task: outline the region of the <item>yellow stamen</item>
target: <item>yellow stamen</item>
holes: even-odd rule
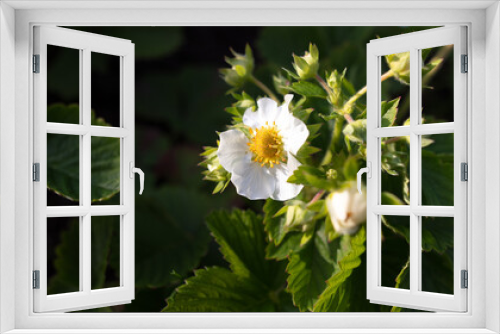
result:
[[[250,129],[251,137],[249,144],[249,149],[254,155],[253,161],[261,163],[261,167],[267,166],[273,168],[274,166],[286,161],[286,157],[284,156],[283,143],[282,137],[274,122],[272,126],[269,126],[269,122],[266,122],[265,125],[257,129]]]

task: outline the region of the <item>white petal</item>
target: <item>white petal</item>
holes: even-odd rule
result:
[[[306,125],[302,121],[292,116],[291,115],[291,119],[289,123],[285,128],[281,129],[284,143],[285,145],[284,149],[292,153],[292,154],[296,154],[305,142],[309,135],[309,131]]]
[[[348,191],[344,191],[340,192],[333,193],[328,196],[327,204],[327,208],[331,217],[331,221],[335,223],[336,220],[345,221],[347,217],[347,213],[349,204],[349,195]]]
[[[258,108],[254,113],[250,108],[245,111],[243,118],[243,123],[247,126],[254,128],[259,128],[267,122],[271,125],[275,119],[278,112],[278,108],[277,104],[274,100],[267,98],[262,98],[257,101]]]
[[[251,159],[250,153],[248,149],[248,140],[242,132],[238,130],[229,130],[224,132],[220,133],[220,141],[218,151],[217,153],[220,163],[224,169],[231,173],[233,172],[235,164],[239,162],[244,160],[246,161]]]
[[[277,112],[278,107],[277,102],[269,98],[262,98],[258,100],[257,101],[258,108],[257,110],[263,117],[264,121],[268,121],[269,120],[265,118],[268,117],[273,117]]]
[[[259,128],[266,123],[262,120],[261,113],[257,111],[252,111],[252,109],[248,108],[245,112],[242,119],[244,124],[245,125],[255,129],[255,128]]]
[[[276,178],[276,186],[271,198],[275,200],[282,201],[288,200],[295,197],[299,194],[303,187],[303,185],[290,183],[286,181],[301,164],[297,159],[290,154],[288,154],[288,159],[287,164],[276,165],[272,170]]]
[[[352,196],[350,208],[352,215],[352,220],[357,224],[361,223],[365,221],[366,221],[366,211],[367,207],[366,198],[366,192],[362,193],[364,194],[359,194],[353,186],[354,192],[351,196]]]
[[[288,109],[288,107],[294,96],[293,94],[288,94],[284,96],[284,102],[282,106],[282,107],[286,107],[287,111]]]
[[[248,164],[242,163],[237,165],[237,166],[231,177],[231,181],[235,186],[238,194],[253,200],[266,199],[270,197],[275,188],[276,181],[274,177],[269,173],[265,167],[261,167],[258,163],[252,162]]]

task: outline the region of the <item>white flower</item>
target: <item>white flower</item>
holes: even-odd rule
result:
[[[340,234],[352,234],[356,232],[360,224],[366,221],[366,195],[358,193],[354,182],[350,187],[341,191],[331,193],[327,196],[326,203],[327,207],[334,229]]]
[[[218,154],[221,165],[231,174],[231,182],[235,185],[237,193],[252,200],[271,198],[282,201],[290,199],[298,195],[303,186],[286,182],[287,180],[301,164],[294,156],[307,139],[309,132],[305,124],[290,113],[288,107],[294,95],[286,95],[284,103],[279,107],[273,99],[263,98],[257,101],[257,111],[247,109],[243,117],[243,124],[249,128],[250,138],[238,130],[229,130],[221,133]]]

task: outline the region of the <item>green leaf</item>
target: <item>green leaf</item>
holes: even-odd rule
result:
[[[315,302],[326,286],[326,281],[332,274],[334,270],[334,262],[327,239],[325,235],[324,227],[315,231],[311,241],[306,244],[301,250],[290,255],[287,271],[289,273],[288,282],[288,290],[293,296],[294,305],[298,306],[301,311],[311,311]]]
[[[291,253],[297,252],[301,249],[302,233],[294,231],[288,233],[284,238],[280,244],[276,245],[275,243],[271,242],[267,245],[266,250],[266,257],[270,259],[274,259],[281,260],[286,259]]]
[[[453,218],[447,217],[422,217],[422,249],[426,251],[436,250],[437,252],[441,253],[445,252],[448,248],[453,248],[454,242],[454,225]]]
[[[178,280],[176,276],[170,274],[174,271],[184,277],[199,265],[201,259],[207,252],[210,239],[209,233],[205,226],[205,215],[217,205],[214,197],[180,187],[166,186],[159,189],[150,189],[141,196],[136,196],[136,210],[135,214],[136,226],[135,242],[136,270],[135,287],[157,288]]]
[[[79,201],[79,183],[80,175],[79,168],[80,148],[78,136],[47,134],[47,188],[68,199],[75,201]],[[101,201],[109,199],[119,192],[120,180],[120,140],[116,138],[92,137],[91,146],[91,157],[92,163],[91,168],[92,184],[91,191],[92,201]],[[79,124],[79,109],[77,105],[54,104],[48,107],[47,117],[50,122]],[[110,126],[102,119],[96,117],[92,111],[91,120],[91,125]]]
[[[92,202],[107,200],[117,194],[120,190],[120,158],[120,138],[92,137],[91,140],[91,192]]]
[[[278,212],[283,208],[283,202],[276,201],[271,199],[267,199],[265,204],[263,208],[264,214],[264,218],[265,230],[269,235],[270,241],[276,245],[279,245],[285,236],[288,231],[285,229],[286,221],[286,215],[281,215],[277,216]]]
[[[308,97],[313,97],[326,98],[326,93],[323,88],[316,84],[311,82],[305,81],[299,81],[301,82],[296,82],[292,84],[291,88],[295,93]]]
[[[353,237],[345,236],[348,240],[350,248],[338,263],[339,268],[331,278],[327,282],[327,286],[319,298],[313,309],[316,312],[340,312],[348,310],[349,302],[350,301],[346,300],[349,296],[348,292],[349,290],[349,279],[356,268],[360,266],[361,262],[361,256],[365,251],[366,232],[363,226]]]
[[[79,258],[79,249],[80,231],[78,219],[75,220],[68,223],[72,224],[69,229],[61,233],[61,240],[56,249],[56,257],[54,261],[54,265],[56,273],[50,281],[48,287],[49,294],[79,291],[79,273],[80,269]],[[114,224],[113,217],[103,216],[93,216],[92,221],[91,238],[92,242],[91,247],[91,279],[92,289],[96,289],[105,288],[107,270],[113,260],[111,256],[111,252],[113,245],[114,234],[119,233],[116,229],[116,224]]]
[[[422,202],[424,205],[447,206],[453,206],[454,202],[453,163],[446,162],[446,161],[442,156],[426,150],[422,150]]]
[[[265,258],[266,239],[262,217],[258,216],[252,211],[243,211],[234,209],[232,212],[224,211],[215,211],[210,214],[207,219],[207,223],[210,230],[216,241],[220,246],[220,250],[227,262],[229,262],[232,272],[241,277],[255,280],[260,282],[270,288],[278,286],[282,283],[279,279],[284,268],[283,264],[273,261],[267,261]]]
[[[59,195],[73,201],[79,201],[79,140],[78,136],[70,136],[54,134],[47,134],[47,187]]]
[[[387,192],[382,192],[382,196],[381,201],[382,199],[382,205],[405,205],[405,203],[396,196],[394,194]]]
[[[453,271],[453,248],[449,248],[445,253],[440,254],[434,251],[422,253],[422,273],[424,273],[422,279],[422,289],[423,291],[447,294],[453,294],[453,284],[454,280],[459,278],[454,278]]]
[[[78,218],[74,218],[72,221],[68,222],[70,225],[68,229],[60,233],[60,242],[57,246],[55,252],[54,268],[57,273],[49,280],[47,288],[49,294],[54,294],[70,292],[74,292],[79,290],[79,247],[74,247],[80,243],[79,228],[79,223]]]
[[[322,189],[329,190],[334,187],[334,183],[327,176],[325,171],[321,168],[317,168],[304,165],[302,165],[297,169],[295,170],[293,175],[288,179],[288,182],[297,184],[301,184]]]
[[[395,288],[405,289],[409,290],[410,289],[409,274],[409,264],[410,264],[409,260],[408,260],[401,270],[399,274],[396,278],[396,283]],[[401,312],[403,308],[395,306],[394,306],[391,308],[391,312]]]
[[[344,134],[346,138],[347,138],[351,141],[356,143],[363,144],[366,142],[366,126],[367,122],[366,119],[360,119],[346,125],[343,131]]]
[[[388,127],[393,126],[396,119],[397,114],[398,110],[398,106],[400,101],[400,97],[388,102],[386,101],[382,101],[381,104],[382,123],[382,127]]]
[[[168,306],[162,310],[165,312],[258,312],[275,311],[274,306],[268,296],[266,291],[249,279],[239,276],[224,268],[212,267],[211,268],[196,270],[194,276],[186,280],[185,284],[179,287],[176,292],[167,300]]]
[[[343,171],[345,179],[348,180],[356,180],[357,176],[357,172],[359,171],[359,165],[358,167],[357,157],[349,157],[345,162],[343,167]]]

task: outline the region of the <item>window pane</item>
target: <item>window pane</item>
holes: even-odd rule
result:
[[[381,146],[382,156],[381,165],[382,171],[381,176],[382,204],[387,205],[409,205],[410,197],[409,191],[410,187],[409,181],[410,175],[409,163],[410,157],[410,136],[402,137],[385,137],[381,138]]]
[[[381,127],[396,126],[405,125],[405,121],[409,118],[410,88],[410,52],[404,52],[385,56],[381,61]]]
[[[381,259],[381,286],[403,289],[409,289],[409,280],[410,228],[410,216],[381,216],[382,222]]]
[[[437,135],[424,136],[421,138],[422,150],[422,205],[449,206],[454,206],[454,134],[439,134]]]
[[[450,294],[454,293],[453,257],[454,243],[454,220],[450,217],[421,217],[422,227],[422,291]]]
[[[421,50],[422,58],[422,117],[421,124],[429,123],[454,122],[454,78],[453,45],[439,47]]]
[[[75,124],[80,124],[79,102],[80,84],[79,86],[80,76],[80,50],[55,46],[51,45],[47,45],[47,122],[53,122]]]
[[[103,122],[109,125],[116,127],[120,127],[120,112],[121,108],[120,101],[120,82],[121,78],[120,71],[120,57],[116,56],[92,52],[91,55],[91,106],[96,118],[93,118],[93,124],[98,125],[104,125]]]
[[[80,291],[79,281],[80,267],[80,256],[79,249],[80,245],[79,218],[75,217],[63,217],[59,218],[47,218],[47,275],[48,283],[47,288],[48,294],[56,294]]]
[[[120,149],[121,138],[95,137],[91,137],[91,193],[93,205],[120,205]]]
[[[79,163],[80,157],[80,137],[72,135],[51,134],[47,134],[47,188],[49,191],[47,198],[47,206],[68,205],[79,205],[80,191],[80,167]]]
[[[91,219],[91,289],[99,289],[120,286],[120,216],[93,216]]]

